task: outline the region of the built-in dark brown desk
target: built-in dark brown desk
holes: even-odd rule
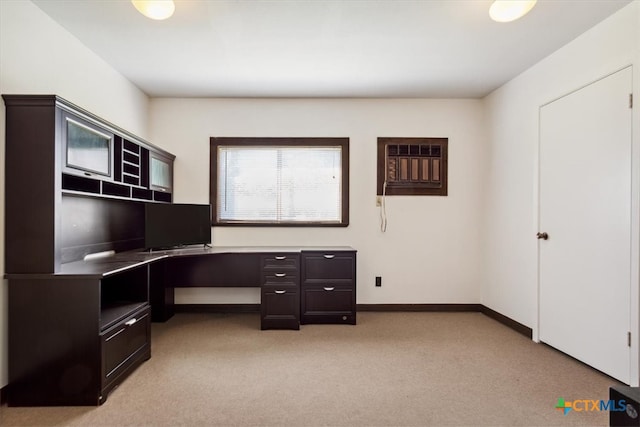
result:
[[[350,247],[219,247],[215,246],[152,252],[130,251],[93,259],[63,264],[59,272],[51,274],[7,274],[9,289],[9,372],[8,403],[12,406],[92,405],[104,403],[110,391],[138,366],[150,357],[150,320],[167,321],[173,314],[174,301],[173,292],[176,287],[261,287],[260,324],[261,329],[297,329],[304,323],[356,323],[356,251]]]
[[[52,276],[83,276],[106,277],[149,264],[149,287],[153,321],[167,321],[174,313],[174,288],[179,287],[265,287],[282,285],[283,290],[288,284],[289,292],[302,292],[302,317],[309,323],[315,323],[316,318],[325,323],[355,323],[355,250],[347,246],[201,246],[160,251],[131,251],[84,261],[63,264],[60,273]],[[330,291],[340,295],[340,311],[333,306]],[[327,306],[325,311],[322,304],[315,301],[321,296]],[[347,291],[351,302],[348,307],[344,304]],[[8,275],[12,277],[23,277],[23,275]]]
[[[355,251],[352,247],[338,246],[295,247],[291,246],[223,247],[216,246],[156,252],[147,255],[163,257],[163,262],[151,265],[151,302],[154,321],[165,321],[172,316],[174,303],[173,290],[178,287],[262,287],[261,309],[263,329],[274,327],[297,328],[300,319],[304,323],[346,323],[355,324]],[[276,322],[271,325],[266,317],[269,312],[269,302],[277,301],[277,297],[264,295],[271,288],[280,295],[297,292],[300,296],[293,306],[302,308],[301,319],[297,316],[289,322]],[[280,316],[290,316],[295,313],[289,312]]]

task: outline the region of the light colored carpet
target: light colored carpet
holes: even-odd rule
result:
[[[570,425],[608,425],[608,412],[571,412],[566,415],[554,408],[558,398],[608,400],[608,386],[619,383],[557,351],[532,341],[480,313],[394,313],[360,312],[357,325],[303,325],[300,331],[260,331],[258,314],[178,314],[167,323],[152,325],[152,358],[135,371],[100,407],[24,408],[1,408],[0,422],[3,426],[50,425],[118,426],[133,425],[178,426],[460,426],[492,425],[515,426]]]

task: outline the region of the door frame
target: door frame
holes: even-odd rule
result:
[[[629,374],[630,386],[640,386],[640,380],[640,221],[640,109],[638,105],[639,99],[637,85],[632,83],[632,94],[635,99],[632,112],[631,165],[631,263],[630,279],[631,283],[629,307],[630,319],[629,331],[631,332],[630,361]],[[536,240],[536,263],[535,276],[536,285],[535,322],[532,333],[532,340],[540,344],[540,240],[536,239],[536,232],[542,231],[540,227],[540,163],[541,135],[541,118],[542,108],[551,103],[574,93],[590,85],[628,68],[632,69],[632,82],[640,82],[640,66],[633,67],[633,64],[628,64],[591,81],[585,83],[568,92],[549,100],[538,107],[538,141],[534,161],[534,212],[533,217],[534,223],[531,238]]]

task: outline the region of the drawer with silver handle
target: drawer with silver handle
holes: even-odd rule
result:
[[[320,252],[304,253],[302,258],[303,262],[302,268],[305,281],[309,280],[314,281],[323,280],[352,281],[355,277],[355,255],[351,252],[343,252],[337,251],[335,252]]]
[[[139,354],[145,353],[145,358],[150,349],[150,311],[148,307],[134,313],[126,319],[101,335],[102,339],[103,364],[102,369],[103,381],[108,382],[117,377],[121,371],[122,373],[137,358]]]
[[[262,285],[267,284],[288,283],[297,284],[299,281],[299,274],[297,271],[275,270],[272,272],[264,272],[262,275]]]
[[[292,269],[297,270],[299,267],[299,254],[288,253],[284,254],[263,255],[261,258],[261,266],[263,270],[284,270],[282,269],[290,270]]]

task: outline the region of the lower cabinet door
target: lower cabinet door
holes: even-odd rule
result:
[[[299,318],[300,306],[299,293],[288,289],[262,289],[261,296],[261,329],[292,329],[299,330]]]
[[[301,323],[341,323],[356,324],[355,299],[355,293],[352,287],[326,286],[303,286]]]
[[[106,400],[106,394],[139,365],[144,361],[150,358],[150,310],[148,306],[129,316],[119,323],[102,334],[102,370],[103,392],[102,401]]]

